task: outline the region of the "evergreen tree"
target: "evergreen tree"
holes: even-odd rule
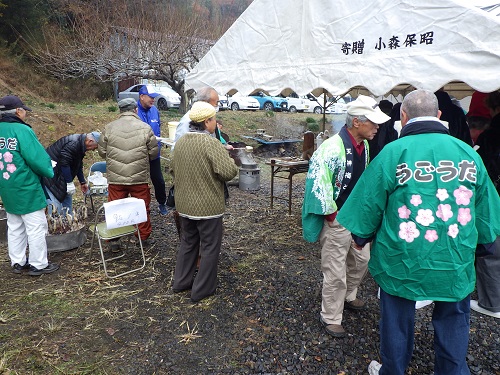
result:
[[[24,35],[24,33],[29,32],[35,35],[44,23],[48,21],[52,1],[48,0],[1,0],[0,5],[0,38],[10,44],[14,43],[19,37],[19,35]]]

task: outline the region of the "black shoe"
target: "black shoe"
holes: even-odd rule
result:
[[[206,295],[204,297],[198,298],[194,298],[191,296],[189,296],[190,298],[191,303],[196,304],[205,299],[214,295],[216,294],[214,293]]]
[[[117,241],[110,241],[108,246],[110,251],[113,253],[117,253],[121,252],[121,244]]]
[[[191,290],[191,287],[183,289],[172,289],[173,293],[177,294],[179,293],[186,292]],[[190,292],[189,294],[189,299],[190,297]]]
[[[152,246],[155,242],[154,240],[148,238],[148,239],[141,240],[143,248]]]
[[[50,263],[49,261],[48,266],[42,269],[38,269],[33,266],[30,266],[30,268],[28,272],[28,275],[33,276],[39,276],[43,274],[49,274],[54,272],[58,270],[59,269],[59,265],[55,263]]]
[[[12,266],[12,269],[13,273],[17,274],[21,274],[23,270],[24,271],[27,270],[31,267],[30,266],[27,260],[25,264],[26,265],[21,266],[20,264],[16,263]]]

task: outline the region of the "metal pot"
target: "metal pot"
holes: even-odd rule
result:
[[[47,248],[48,252],[58,252],[65,251],[77,248],[81,246],[85,243],[87,236],[86,237],[87,229],[85,225],[81,229],[57,235],[46,235]]]

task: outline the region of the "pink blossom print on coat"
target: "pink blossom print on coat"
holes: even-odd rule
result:
[[[466,186],[461,186],[453,192],[454,197],[455,195],[456,203],[459,205],[468,205],[470,204],[470,200],[473,194],[473,192],[465,187]]]
[[[453,215],[453,213],[449,204],[441,204],[439,205],[438,206],[438,211],[436,212],[436,216],[443,220],[445,222],[449,220]]]
[[[405,241],[410,243],[414,241],[414,239],[418,237],[420,235],[420,231],[416,228],[416,224],[413,222],[404,222],[400,224],[400,229],[399,234],[400,238],[404,239]]]

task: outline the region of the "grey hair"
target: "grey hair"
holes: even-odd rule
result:
[[[432,116],[437,117],[439,108],[438,100],[436,96],[433,92],[428,90],[419,89],[409,93],[404,99],[401,106],[401,112],[405,112],[409,119],[426,116]]]
[[[369,121],[367,117],[363,115],[355,115],[347,114],[346,117],[346,121],[345,121],[347,128],[352,128],[353,126],[353,122],[354,118],[355,118],[359,119],[357,120],[363,123],[367,121]]]
[[[189,129],[195,131],[200,132],[206,130],[206,128],[205,121],[200,122],[190,121],[189,125]],[[210,117],[209,119],[211,119]]]
[[[18,109],[12,109],[8,110],[0,111],[0,114],[15,114],[17,110]]]
[[[201,101],[205,102],[209,102],[211,98],[213,92],[216,92],[216,90],[211,87],[207,86],[202,88],[196,93],[195,99],[194,97],[194,102]]]

